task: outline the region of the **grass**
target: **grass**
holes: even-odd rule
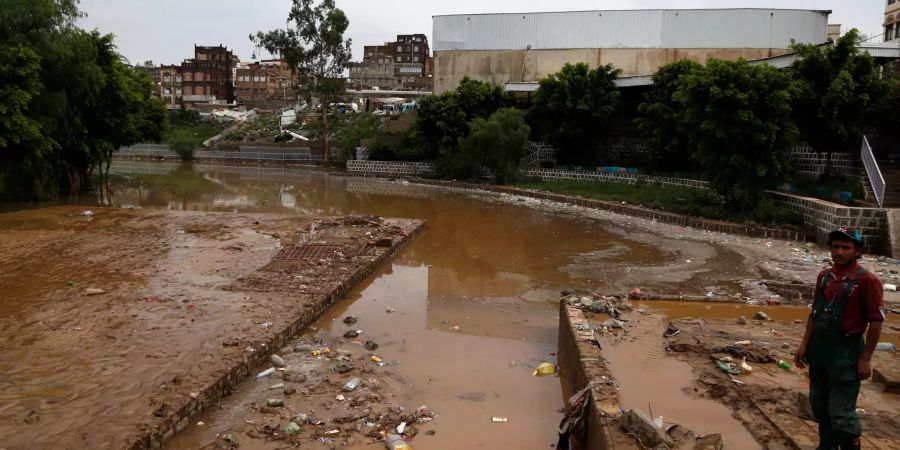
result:
[[[787,226],[792,227],[802,225],[802,217],[798,214],[775,205],[768,201],[761,202],[754,210],[746,212],[734,211],[726,207],[719,197],[711,192],[687,188],[665,187],[640,183],[636,184],[566,180],[548,181],[530,180],[515,184],[517,187],[616,202],[622,202],[664,211],[709,219],[770,226]]]
[[[200,121],[192,123],[172,123],[166,130],[164,134],[163,142],[167,142],[172,138],[181,133],[189,132],[202,142],[220,133],[224,128],[221,124],[209,121]]]

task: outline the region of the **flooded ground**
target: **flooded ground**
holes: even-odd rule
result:
[[[555,442],[563,398],[558,379],[531,377],[532,367],[543,360],[555,360],[559,291],[571,288],[621,292],[637,285],[663,292],[701,295],[710,290],[728,295],[743,292],[746,279],[758,277],[759,259],[721,236],[709,238],[667,228],[665,233],[639,226],[628,219],[594,218],[563,208],[552,210],[535,208],[531,202],[379,181],[338,177],[303,169],[272,167],[234,167],[117,161],[112,167],[114,205],[149,209],[313,215],[377,214],[381,216],[426,219],[428,230],[370,283],[324,316],[315,326],[338,337],[346,329],[337,319],[347,314],[357,315],[384,346],[380,349],[403,392],[398,402],[411,409],[424,404],[441,414],[433,424],[436,434],[415,439],[416,449],[485,447],[506,448],[547,448]],[[28,282],[0,277],[0,287],[18,300],[0,305],[3,336],[16,332],[15,323],[36,323],[34,300],[47,293],[46,272],[63,278],[70,269],[52,260],[35,262],[19,272]],[[681,391],[687,365],[673,366],[662,357],[642,362],[631,355],[646,349],[624,345],[611,351],[612,368],[647,375],[622,386],[624,397],[643,404],[641,393],[647,382],[677,371],[669,390]],[[199,448],[209,444],[216,434],[244,420],[240,415],[227,415],[228,408],[205,414],[202,426],[191,425],[173,448]],[[709,404],[703,430],[734,431],[734,442],[748,442],[736,421]],[[672,407],[689,396],[683,393],[653,402],[653,413],[677,421],[688,411]],[[702,315],[692,305],[652,303],[669,317]],[[75,390],[62,384],[53,394],[55,408],[71,407]],[[78,353],[71,338],[56,345],[56,350]],[[39,400],[46,395],[37,387],[30,395]],[[726,308],[728,316],[753,314]],[[123,376],[136,368],[123,364],[119,371]],[[32,373],[35,385],[40,386],[43,373]],[[492,416],[508,417],[508,422],[492,423]],[[1,387],[8,375],[0,373]],[[230,401],[240,405],[240,394]]]

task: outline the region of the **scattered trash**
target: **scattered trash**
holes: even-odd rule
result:
[[[898,291],[898,286],[894,284],[886,283],[883,285],[885,291],[890,291],[894,292]]]
[[[347,361],[337,361],[332,365],[332,370],[336,372],[341,374],[346,373],[356,368],[351,362]]]
[[[267,406],[274,407],[280,407],[284,406],[284,404],[283,400],[279,399],[268,399],[267,402]]]
[[[740,316],[737,320],[737,324],[742,325],[746,325],[747,321],[745,316]]]
[[[344,401],[345,399],[345,397],[343,395],[339,394],[334,398],[339,401]]]
[[[666,329],[663,334],[664,337],[671,337],[676,335],[681,332],[680,331],[672,322],[668,323]]]
[[[348,324],[355,324],[357,321],[357,317],[353,316],[348,316],[343,319],[343,323]]]
[[[343,335],[344,338],[351,339],[359,336],[362,332],[362,330],[350,330],[346,332]]]
[[[729,363],[733,362],[733,358],[729,356],[725,356],[720,358],[719,359],[720,362]]]
[[[624,326],[624,322],[620,320],[614,319],[608,319],[601,324],[601,326],[608,328],[623,328]]]
[[[382,359],[377,355],[374,354],[370,356],[370,360],[373,362],[377,363],[381,363],[382,361]]]
[[[778,367],[779,367],[785,370],[790,370],[790,364],[783,360],[778,360],[778,364],[777,362]]]
[[[729,363],[717,362],[716,364],[719,369],[726,373],[733,375],[740,375],[741,371],[736,367],[734,363]]]
[[[88,288],[83,291],[84,295],[89,296],[103,294],[107,291],[97,288]]]
[[[276,369],[273,367],[271,367],[257,374],[256,377],[258,379],[270,376],[275,373]]]
[[[365,341],[364,348],[370,351],[372,351],[376,350],[379,346],[380,345],[371,340]]]
[[[459,325],[455,325],[451,327],[451,330],[457,332],[461,330],[461,327]]]
[[[753,369],[752,368],[746,361],[746,358],[743,358],[740,367],[742,371],[747,373],[751,373]]]
[[[284,433],[288,435],[293,435],[299,433],[301,429],[300,425],[292,421],[283,429]]]
[[[876,351],[889,351],[893,352],[897,350],[895,344],[886,342],[881,342],[876,345]]]
[[[402,436],[394,434],[388,434],[385,438],[385,445],[387,449],[392,450],[412,450],[411,446],[410,446],[404,441]]]
[[[742,341],[738,341],[734,342],[734,345],[739,346],[750,346],[752,342],[750,341],[752,340],[740,340]]]
[[[350,392],[354,391],[361,383],[361,379],[359,378],[351,378],[344,386],[344,390]]]
[[[396,310],[390,307],[389,307],[385,309],[387,313],[392,313]]]
[[[765,321],[769,320],[769,316],[765,313],[761,311],[760,311],[754,314],[754,320],[760,320]]]
[[[311,351],[311,356],[316,357],[326,354],[331,353],[331,349],[327,347],[320,349]]]
[[[270,322],[265,322],[261,324],[260,323],[260,327],[265,330],[266,330],[272,326],[272,323]]]
[[[555,365],[548,362],[543,362],[537,366],[533,373],[533,376],[538,376],[540,377],[552,375],[556,373],[557,369]]]
[[[738,385],[743,385],[746,383],[742,383],[744,382],[738,380],[732,376],[730,376],[731,381]]]
[[[340,434],[340,430],[338,429],[334,429],[325,432],[322,434],[329,435],[335,435]]]
[[[268,388],[273,390],[276,389],[280,389],[284,388],[284,384],[282,383],[279,383],[272,385]]]
[[[270,357],[271,362],[277,367],[282,368],[286,366],[284,359],[280,357],[280,356],[276,354],[272,354]]]
[[[641,290],[638,288],[632,288],[629,292],[629,298],[633,299],[637,299],[641,298]]]
[[[206,424],[202,421],[199,421],[195,424],[198,426],[203,426]]]
[[[663,417],[661,416],[657,416],[655,420],[653,421],[656,426],[662,429],[664,425]]]
[[[508,418],[504,417],[494,416],[492,418],[492,422],[508,422]]]
[[[94,212],[90,210],[86,210],[81,213],[80,212],[80,216],[90,217],[94,215]]]

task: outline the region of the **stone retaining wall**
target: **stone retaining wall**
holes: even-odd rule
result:
[[[569,305],[564,299],[560,303],[560,316],[558,346],[558,363],[563,384],[564,394],[568,397],[591,384],[592,395],[589,410],[584,441],[575,441],[575,449],[604,450],[624,447],[614,445],[611,427],[612,417],[618,413],[619,399],[612,374],[606,364],[599,346],[591,342],[592,336],[589,323],[581,310]],[[605,384],[600,380],[609,380]],[[627,448],[639,448],[635,445]]]
[[[190,401],[158,426],[143,430],[143,435],[130,446],[131,450],[145,450],[162,448],[163,443],[182,430],[193,419],[206,409],[214,405],[223,397],[230,395],[239,382],[253,374],[267,363],[272,353],[285,346],[294,337],[311,324],[337,301],[343,298],[353,289],[389,260],[402,248],[418,236],[426,228],[423,221],[392,247],[369,264],[361,268],[352,274],[330,292],[322,296],[312,308],[307,308],[286,327],[277,331],[267,340],[259,345],[260,350],[251,354],[231,368],[227,373],[201,391],[198,396]]]
[[[820,243],[826,242],[828,233],[839,227],[852,227],[860,230],[867,248],[876,251],[882,251],[890,246],[887,236],[887,210],[879,208],[868,208],[850,207],[822,200],[774,191],[768,191],[769,196],[779,205],[801,214],[811,237]]]
[[[656,186],[687,188],[703,190],[710,190],[709,183],[705,181],[699,180],[648,175],[627,173],[612,173],[592,171],[567,171],[552,169],[533,169],[523,172],[528,176],[538,178],[544,181],[559,180],[584,180],[604,182],[615,182],[629,184],[634,184],[641,182]]]
[[[808,147],[798,147],[791,152],[791,160],[793,167],[796,171],[805,175],[814,176],[818,176],[824,173],[827,157],[825,153],[817,153]],[[836,152],[831,154],[831,162],[833,173],[840,175],[851,177],[860,176],[861,166],[859,155],[854,153]]]
[[[347,171],[351,173],[364,176],[383,177],[396,177],[419,176],[428,174],[433,172],[434,168],[433,164],[425,162],[373,161],[375,160],[351,160],[347,162]]]

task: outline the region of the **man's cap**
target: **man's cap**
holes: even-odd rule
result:
[[[863,241],[861,233],[856,229],[844,227],[835,230],[829,233],[828,239],[829,243],[834,240],[849,240],[861,245]]]

